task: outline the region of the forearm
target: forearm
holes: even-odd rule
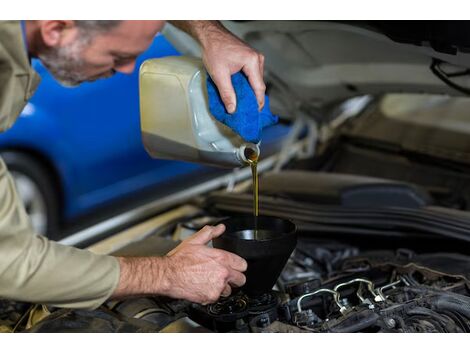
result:
[[[221,33],[224,34],[233,35],[218,21],[187,21],[167,21],[171,23],[171,24],[187,33],[200,43],[203,48],[214,38],[218,37]]]
[[[119,283],[111,298],[120,298],[139,295],[165,295],[168,291],[170,285],[168,281],[166,257],[118,257],[120,268],[120,276]]]

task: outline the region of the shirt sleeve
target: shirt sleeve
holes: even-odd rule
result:
[[[110,297],[118,285],[120,272],[118,260],[111,256],[95,254],[89,251],[62,245],[34,233],[28,217],[16,190],[13,180],[1,158],[0,159],[0,298],[37,303],[67,308],[95,309]]]

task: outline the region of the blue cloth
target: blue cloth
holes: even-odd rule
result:
[[[258,143],[261,139],[261,134],[262,128],[278,123],[278,117],[271,113],[269,105],[269,98],[265,95],[265,104],[262,110],[258,112],[258,103],[253,90],[250,85],[246,76],[243,73],[239,72],[231,76],[232,83],[236,94],[237,103],[236,106],[236,111],[232,114],[227,113],[216,86],[208,74],[207,87],[210,111],[215,118],[232,129],[236,133],[240,135],[246,142]]]

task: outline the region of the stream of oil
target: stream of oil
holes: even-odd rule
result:
[[[252,181],[253,203],[254,227],[254,239],[258,241],[258,226],[259,204],[259,185],[257,169],[258,160],[258,156],[255,152],[247,157],[247,160],[251,168],[252,176]]]

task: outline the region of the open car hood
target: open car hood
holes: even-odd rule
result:
[[[464,35],[470,31],[470,22],[454,21],[435,21],[347,22],[291,21],[224,21],[223,24],[231,31],[265,55],[266,82],[273,88],[286,92],[298,102],[319,107],[357,95],[375,95],[384,93],[411,92],[453,95],[465,95],[470,93],[470,42]],[[168,25],[164,33],[183,54],[198,55],[199,50],[196,44],[185,34]]]

